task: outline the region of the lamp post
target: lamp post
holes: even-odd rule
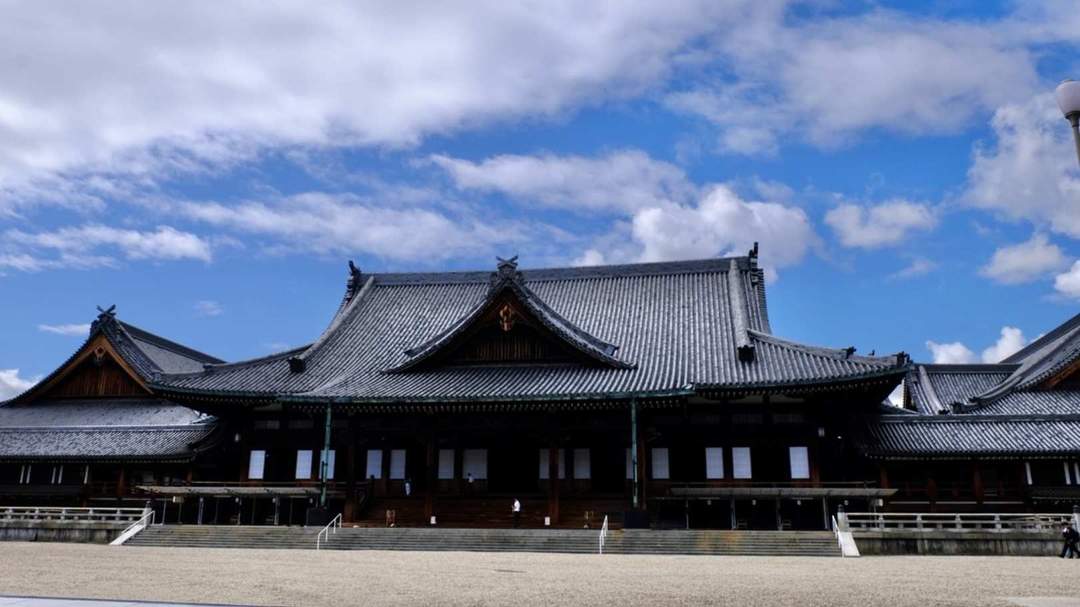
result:
[[[1077,150],[1078,162],[1080,162],[1080,82],[1069,80],[1064,80],[1056,89],[1055,94],[1057,102],[1066,119],[1071,123]]]

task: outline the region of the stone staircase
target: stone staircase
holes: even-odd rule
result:
[[[356,528],[341,528],[323,547],[334,550],[395,550],[562,553],[597,553],[599,531],[579,529]],[[841,556],[832,532],[672,530],[616,530],[609,533],[605,547],[606,554],[813,556]],[[314,549],[318,529],[301,527],[168,525],[152,527],[140,533],[124,545],[132,546],[285,549]]]

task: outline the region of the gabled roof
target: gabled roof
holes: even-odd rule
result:
[[[162,373],[191,372],[201,370],[208,364],[221,364],[221,360],[174,342],[132,325],[119,321],[116,317],[116,305],[102,310],[92,324],[87,338],[68,359],[35,385],[16,397],[12,398],[10,402],[23,402],[34,397],[60,377],[70,371],[73,364],[86,354],[87,348],[99,338],[104,338],[127,367],[144,383],[149,383]]]
[[[481,316],[490,311],[500,297],[507,293],[512,294],[518,303],[557,339],[582,355],[598,363],[616,368],[634,368],[632,363],[619,359],[616,355],[618,347],[593,336],[564,318],[552,309],[526,286],[519,271],[518,271],[515,257],[509,260],[499,259],[498,270],[493,276],[486,293],[460,318],[451,324],[442,332],[422,344],[405,350],[406,360],[386,370],[390,372],[403,372],[412,369],[448,350],[472,327]]]
[[[754,253],[748,256],[691,261],[589,267],[515,270],[514,280],[506,284],[554,333],[603,364],[492,365],[460,366],[408,364],[446,345],[487,301],[500,272],[391,273],[363,275],[351,271],[346,298],[325,333],[303,352],[234,364],[212,365],[200,373],[162,375],[153,388],[163,393],[195,398],[277,398],[288,400],[353,403],[546,400],[551,399],[603,399],[681,393],[706,385],[709,390],[792,390],[855,381],[893,382],[907,370],[907,357],[856,357],[847,350],[831,350],[804,346],[772,337],[768,320],[763,275]]]

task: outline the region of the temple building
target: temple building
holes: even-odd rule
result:
[[[510,526],[513,499],[523,503],[523,526],[582,527],[608,515],[615,525],[739,529],[823,529],[837,510],[1031,508],[1070,509],[1080,477],[1080,315],[999,365],[952,367],[913,364],[905,354],[861,356],[852,348],[824,348],[797,343],[772,334],[756,247],[746,256],[695,261],[549,269],[521,269],[515,259],[500,259],[493,272],[364,273],[350,264],[345,296],[325,331],[306,347],[230,364],[122,322],[113,308],[100,312],[83,347],[38,385],[0,407],[0,505],[151,505],[169,522],[235,524],[299,524],[342,512],[346,523],[407,526]],[[904,383],[905,408],[885,405],[888,394]]]
[[[899,489],[889,503],[896,510],[963,512],[968,511],[1005,512],[1031,510],[1042,512],[1067,511],[1080,501],[1080,315],[1076,316],[997,364],[941,365],[915,365],[905,380],[904,411],[869,419],[861,441],[865,455],[879,462],[881,486]]]

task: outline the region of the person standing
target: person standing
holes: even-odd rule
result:
[[[521,504],[519,500],[515,498],[512,505],[513,525],[515,529],[519,527],[520,516],[521,512]]]
[[[1063,541],[1063,547],[1060,556],[1062,558],[1080,558],[1080,554],[1078,554],[1078,542],[1080,542],[1080,532],[1073,528],[1072,523],[1067,523],[1063,526],[1061,534]]]

